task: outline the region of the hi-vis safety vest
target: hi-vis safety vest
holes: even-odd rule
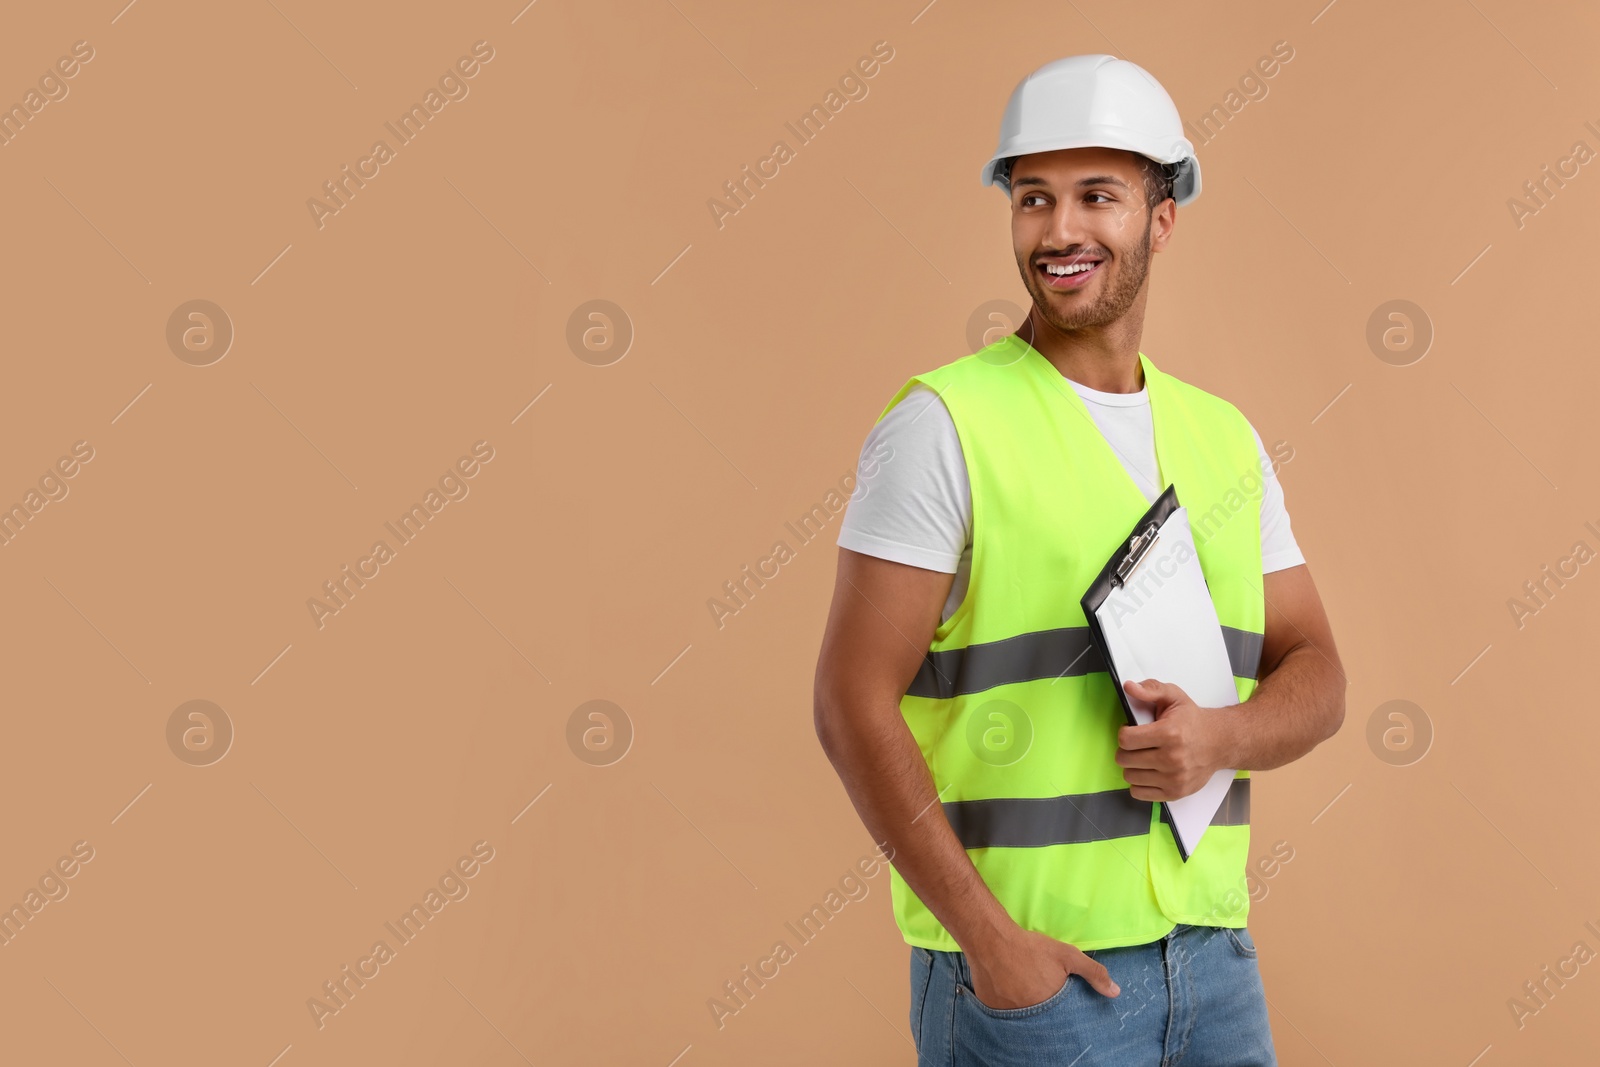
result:
[[[919,381],[939,393],[955,424],[972,487],[973,541],[969,585],[962,604],[936,630],[925,660],[900,704],[929,768],[945,814],[988,887],[1018,925],[1088,950],[1145,943],[1164,937],[1177,924],[1246,926],[1249,774],[1238,770],[1227,798],[1189,861],[1182,860],[1159,803],[1134,799],[1116,759],[1118,729],[1126,723],[1105,664],[1092,645],[1079,599],[1149,506],[1070,384],[1042,354],[1014,335],[907,382],[884,409],[886,414]],[[1255,688],[1264,635],[1260,531],[1261,465],[1250,425],[1234,405],[1161,372],[1139,353],[1152,414],[1160,486],[1175,484],[1223,630],[1241,703]],[[924,948],[959,952],[959,945],[892,868],[891,903],[905,941]]]

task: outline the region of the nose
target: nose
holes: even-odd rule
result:
[[[1057,202],[1051,214],[1042,242],[1046,248],[1055,251],[1063,251],[1076,245],[1088,245],[1093,243],[1088,231],[1088,213],[1084,206],[1067,197]]]

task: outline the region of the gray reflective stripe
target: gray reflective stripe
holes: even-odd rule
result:
[[[1144,834],[1150,830],[1152,803],[1133,799],[1128,788],[1047,798],[1008,798],[945,802],[942,807],[964,848],[1005,847],[1032,847],[1093,841]]]
[[[1153,803],[1134,799],[1129,788],[1047,798],[1007,798],[946,802],[941,806],[964,848],[1007,847],[1034,847],[1087,842],[1142,835],[1150,830]],[[1248,824],[1249,779],[1235,779],[1211,825]]]
[[[1210,821],[1210,825],[1248,825],[1250,821],[1250,779],[1241,779],[1235,778],[1231,783],[1222,803]],[[1170,823],[1163,808],[1162,821]]]
[[[1250,779],[1235,778],[1230,784],[1230,788],[1217,812],[1210,821],[1210,825],[1248,825],[1250,821]]]
[[[910,695],[946,699],[958,695],[978,692],[1004,684],[1065,676],[1076,676],[1105,670],[1103,659],[1090,643],[1090,632],[1086,626],[1032,632],[996,641],[928,653],[908,691]]]
[[[1030,632],[1006,639],[927,653],[906,694],[939,699],[979,692],[1005,684],[1106,672],[1104,660],[1092,645],[1088,626]],[[1262,652],[1264,635],[1225,626],[1221,627],[1235,677],[1255,678]]]
[[[1232,673],[1237,677],[1257,679],[1264,641],[1264,634],[1229,627],[1225,625],[1221,627],[1232,667]]]

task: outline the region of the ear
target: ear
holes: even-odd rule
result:
[[[1152,252],[1164,251],[1171,237],[1175,225],[1177,208],[1175,200],[1169,196],[1154,211],[1150,219],[1151,248]]]

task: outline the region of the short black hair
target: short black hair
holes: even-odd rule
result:
[[[1181,165],[1162,163],[1141,154],[1136,154],[1143,178],[1147,207],[1151,211],[1173,195],[1175,181],[1181,169]],[[997,167],[996,178],[1009,191],[1012,168],[1018,156],[1004,158]]]
[[[1152,210],[1173,195],[1174,184],[1180,170],[1180,164],[1166,164],[1141,155],[1139,160],[1143,174],[1148,207]]]

